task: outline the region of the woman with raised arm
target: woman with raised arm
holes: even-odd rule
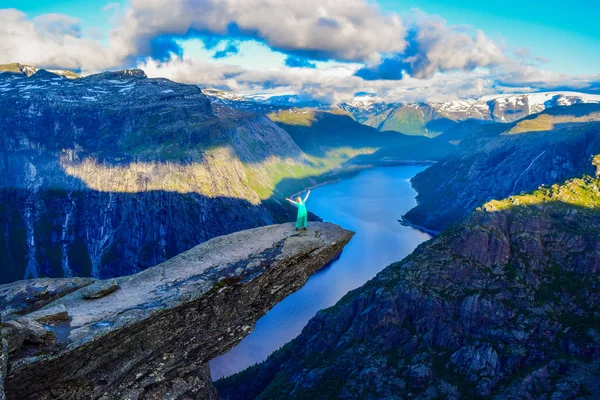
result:
[[[309,189],[304,199],[298,196],[295,201],[291,199],[287,198],[285,199],[298,208],[297,218],[295,227],[297,231],[300,229],[307,230],[307,214],[306,201],[311,193]]]

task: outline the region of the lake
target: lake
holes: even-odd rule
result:
[[[431,236],[413,228],[401,225],[398,221],[404,213],[416,205],[416,192],[411,188],[410,179],[427,166],[406,166],[382,167],[365,170],[354,177],[313,189],[307,203],[307,208],[325,221],[337,224],[356,233],[339,258],[313,275],[303,287],[283,300],[258,321],[253,332],[229,352],[211,361],[210,366],[213,379],[231,375],[265,359],[274,351],[296,337],[307,323],[319,310],[332,306],[349,291],[361,286],[389,264],[400,260],[409,254],[422,242],[428,240]]]

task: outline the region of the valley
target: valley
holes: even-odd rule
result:
[[[600,184],[596,176],[582,176],[529,193],[489,202],[472,212],[465,220],[418,247],[413,254],[389,266],[362,287],[349,293],[335,305],[318,313],[299,336],[261,363],[229,378],[218,381],[216,386],[223,399],[344,398],[379,398],[398,395],[422,399],[443,398],[521,398],[549,392],[554,399],[564,396],[585,396],[597,392],[600,382],[598,376],[600,288],[598,279]]]

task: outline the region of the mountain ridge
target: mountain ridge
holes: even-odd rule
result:
[[[550,108],[541,113],[530,116],[510,124],[493,123],[476,126],[463,137],[457,147],[457,151],[413,178],[411,182],[417,193],[417,206],[409,211],[403,218],[413,224],[438,232],[457,222],[475,208],[490,200],[502,198],[532,190],[543,184],[551,184],[583,174],[593,174],[591,158],[600,151],[600,104],[577,104],[576,105]],[[444,140],[442,135],[437,139]]]

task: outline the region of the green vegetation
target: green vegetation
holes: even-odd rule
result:
[[[530,193],[511,197],[501,200],[493,200],[485,204],[483,207],[486,211],[500,211],[510,209],[518,206],[549,205],[559,203],[573,207],[579,207],[594,210],[600,212],[600,180],[589,176],[569,180],[561,184],[555,184],[549,187],[542,187]],[[594,160],[598,160],[597,155]]]
[[[18,63],[11,63],[7,64],[0,64],[0,72],[22,73],[22,65]]]
[[[505,133],[510,134],[515,134],[527,132],[544,131],[549,131],[555,128],[555,126],[559,124],[578,123],[595,122],[600,121],[600,112],[592,112],[582,115],[554,114],[549,110],[548,112],[534,115],[523,119],[514,124],[512,128]]]
[[[397,106],[380,113],[374,115],[370,117],[363,123],[380,131],[396,131],[411,136],[424,136],[432,138],[437,136],[456,125],[456,122],[444,117],[435,110],[427,105],[420,105],[418,106]]]
[[[345,116],[354,119],[352,115],[343,110],[318,111],[310,108],[295,108],[288,110],[280,110],[267,115],[273,122],[291,126],[296,126],[311,127],[322,115]]]
[[[400,108],[389,112],[386,116],[375,116],[366,121],[365,124],[373,127],[381,131],[391,130],[401,132],[407,135],[429,136],[430,134],[425,127],[426,123],[424,115],[421,111],[415,108]]]
[[[310,127],[316,120],[315,111],[310,109],[294,109],[290,110],[283,110],[272,113],[267,116],[274,122],[292,126],[299,126]]]
[[[373,151],[367,148],[360,151],[347,148],[330,150],[325,157],[307,156],[307,163],[301,164],[287,163],[283,161],[266,163],[261,167],[267,170],[267,179],[263,179],[252,165],[245,164],[246,173],[249,178],[249,185],[259,196],[263,200],[274,198],[281,199],[288,196],[292,193],[356,172],[364,167],[349,165],[342,167],[348,161],[361,154],[369,154]]]

